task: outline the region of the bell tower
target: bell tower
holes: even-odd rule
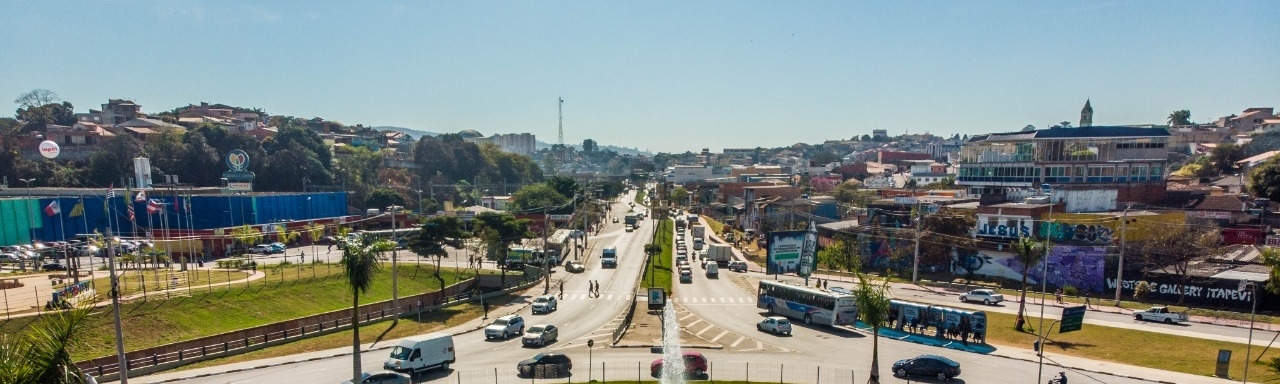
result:
[[[1088,98],[1081,112],[1078,127],[1088,127],[1092,126],[1093,114],[1093,110],[1090,103],[1090,101]]]

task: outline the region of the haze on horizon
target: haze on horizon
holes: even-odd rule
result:
[[[1266,1],[896,2],[769,3],[736,1],[616,3],[566,2],[340,2],[156,1],[41,2],[8,1],[0,15],[1,74],[0,95],[8,100],[37,87],[52,90],[82,113],[113,98],[130,98],[152,113],[203,101],[262,108],[273,114],[324,118],[350,124],[398,126],[431,132],[534,133],[541,142],[556,142],[557,98],[563,96],[566,145],[592,138],[601,144],[668,152],[812,143],[870,133],[872,129],[942,135],[1015,131],[1029,124],[1044,128],[1061,121],[1075,122],[1085,99],[1092,99],[1095,125],[1163,124],[1171,110],[1190,109],[1193,121],[1204,122],[1248,108],[1280,105],[1280,54],[1273,48],[1280,29],[1270,18],[1274,4]]]

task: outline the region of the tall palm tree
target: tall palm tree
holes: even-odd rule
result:
[[[1022,278],[1021,298],[1018,313],[1017,322],[1015,326],[1018,331],[1022,331],[1025,318],[1025,301],[1028,287],[1027,280],[1030,269],[1044,258],[1046,251],[1045,244],[1028,237],[1022,237],[1014,241],[1011,245],[1023,267]]]
[[[858,284],[853,292],[857,304],[858,314],[864,324],[871,327],[873,335],[873,355],[868,383],[879,383],[878,350],[878,341],[879,329],[887,323],[889,314],[889,295],[888,278],[878,283],[870,281],[868,276],[858,273]]]
[[[1172,112],[1171,112],[1166,121],[1172,126],[1185,125],[1191,125],[1190,119],[1191,115],[1189,110],[1177,110]]]
[[[361,383],[361,375],[360,340],[358,323],[359,319],[359,295],[368,291],[372,284],[375,273],[380,269],[380,259],[384,253],[391,250],[394,246],[392,242],[363,235],[355,239],[348,240],[344,238],[339,244],[343,252],[340,262],[343,268],[343,272],[353,293],[352,322],[353,338],[353,383]]]

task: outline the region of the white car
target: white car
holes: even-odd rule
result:
[[[524,332],[525,325],[521,316],[517,315],[508,315],[496,319],[493,323],[486,327],[484,331],[486,339],[498,338],[501,339],[506,339],[514,335],[522,335]]]
[[[960,296],[960,301],[965,302],[981,302],[987,305],[993,305],[1005,301],[1002,295],[990,289],[976,289],[961,295]]]
[[[256,245],[250,249],[250,253],[259,254],[269,254],[273,253],[273,249],[270,245],[264,244]]]
[[[763,331],[767,331],[776,334],[785,334],[790,335],[792,330],[792,325],[788,319],[784,317],[775,316],[773,317],[768,317],[760,321],[757,325],[758,330]]]
[[[543,295],[536,298],[535,299],[532,304],[532,311],[534,314],[543,313],[548,313],[558,309],[558,303],[556,297],[552,295]]]

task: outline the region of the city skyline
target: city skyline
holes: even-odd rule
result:
[[[376,126],[396,126],[431,132],[531,133],[554,144],[558,126],[556,98],[564,98],[565,144],[579,144],[588,137],[604,145],[670,152],[747,147],[775,147],[871,134],[872,129],[946,136],[1015,131],[1029,124],[1042,129],[1061,121],[1076,123],[1085,100],[1093,102],[1095,125],[1162,124],[1172,110],[1189,109],[1195,122],[1205,122],[1249,108],[1280,105],[1274,86],[1280,79],[1274,65],[1280,55],[1267,48],[1280,29],[1263,14],[1268,2],[1134,2],[1032,3],[1002,2],[930,4],[864,3],[779,4],[730,2],[618,4],[552,3],[415,3],[335,4],[330,3],[168,2],[47,4],[39,2],[9,2],[0,18],[0,43],[17,53],[0,58],[0,70],[12,75],[0,88],[8,100],[37,87],[52,90],[82,113],[112,98],[131,98],[151,113],[202,102],[264,108],[270,113]]]

